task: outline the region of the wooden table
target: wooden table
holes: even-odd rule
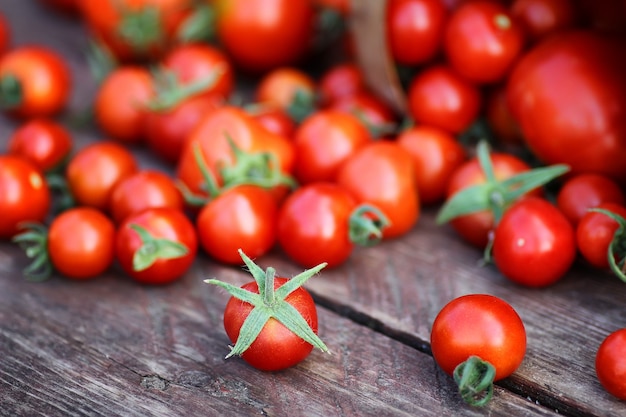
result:
[[[19,273],[28,261],[18,248],[9,242],[0,242],[0,416],[255,416],[480,416],[626,416],[626,404],[605,393],[594,374],[595,349],[608,333],[626,325],[626,285],[610,274],[589,269],[580,261],[562,281],[547,289],[535,290],[519,287],[504,279],[495,268],[478,266],[479,252],[460,241],[451,229],[434,225],[435,209],[426,209],[416,228],[409,235],[374,248],[358,249],[347,264],[314,277],[306,284],[319,306],[321,336],[333,353],[329,355],[315,350],[302,364],[279,373],[260,373],[237,358],[225,360],[229,342],[222,327],[222,313],[228,294],[202,281],[213,276],[239,285],[249,278],[240,268],[224,267],[201,255],[185,278],[170,286],[154,288],[137,285],[115,268],[102,277],[83,283],[57,277],[42,283],[27,282]],[[509,301],[524,320],[528,336],[528,353],[518,372],[497,384],[493,401],[484,409],[471,408],[461,401],[450,378],[437,367],[429,353],[429,332],[435,315],[451,298],[470,293],[489,293]],[[0,0],[0,8],[13,25],[14,44],[39,43],[59,50],[70,61],[76,85],[69,111],[86,109],[95,90],[85,60],[86,38],[79,22],[46,12],[36,1]],[[259,260],[261,267],[273,266],[281,273],[290,277],[301,270],[277,250]],[[78,147],[103,138],[97,130],[74,130]],[[17,122],[3,118],[0,122],[2,150]],[[151,155],[140,149],[136,150],[143,167],[163,167]]]

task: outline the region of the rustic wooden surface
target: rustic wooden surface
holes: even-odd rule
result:
[[[558,284],[543,290],[524,289],[507,281],[493,268],[478,266],[479,253],[459,240],[449,228],[434,225],[435,208],[425,210],[416,228],[409,235],[376,247],[357,250],[347,264],[314,277],[307,285],[319,306],[320,334],[333,353],[314,351],[308,359],[292,369],[276,373],[258,372],[236,358],[224,360],[228,343],[220,319],[228,294],[202,282],[212,276],[234,283],[243,283],[249,279],[240,269],[221,266],[201,255],[183,280],[163,288],[142,287],[125,278],[115,266],[106,275],[88,282],[76,282],[57,276],[42,284],[25,281],[20,274],[28,259],[10,242],[0,242],[0,416],[138,416],[220,415],[310,416],[448,416],[625,416],[626,404],[608,395],[597,381],[593,365],[596,350],[602,339],[610,332],[626,325],[626,285],[610,274],[592,270],[580,263]],[[451,379],[437,368],[428,352],[430,326],[437,313],[451,298],[470,293],[490,293],[509,301],[524,320],[528,335],[528,353],[518,372],[497,384],[493,400],[485,409],[474,409],[460,402]],[[75,113],[87,108],[95,88],[86,65],[84,53],[87,41],[78,22],[49,13],[33,0],[0,0],[0,9],[13,25],[14,44],[40,43],[59,50],[71,63],[76,87],[69,110]],[[262,267],[272,266],[288,277],[301,270],[277,250],[257,261]],[[73,131],[79,147],[103,137],[96,129]],[[0,118],[0,150],[17,122]],[[143,149],[135,149],[143,167],[164,167]]]

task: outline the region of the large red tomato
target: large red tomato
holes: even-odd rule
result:
[[[592,172],[604,174],[626,183],[626,80],[626,44],[588,31],[576,31],[556,35],[541,43],[524,56],[512,72],[507,88],[507,98],[512,112],[519,123],[528,146],[545,164],[564,163],[570,165],[573,173]]]

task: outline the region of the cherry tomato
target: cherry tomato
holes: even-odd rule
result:
[[[255,101],[261,103],[267,103],[286,109],[293,105],[295,100],[301,99],[300,97],[305,96],[312,99],[315,93],[316,85],[314,79],[308,74],[302,70],[290,67],[280,67],[266,73],[260,80],[255,92]]]
[[[604,213],[590,211],[583,215],[576,227],[576,240],[579,251],[586,261],[594,267],[605,269],[609,268],[608,250],[615,233],[619,226],[618,222],[612,219]],[[595,208],[604,209],[626,218],[626,208],[623,204],[609,203],[600,203]]]
[[[397,121],[396,115],[390,106],[380,98],[368,90],[363,90],[354,94],[344,96],[338,99],[327,108],[331,110],[336,110],[352,114],[358,117],[368,126],[374,137],[388,136],[394,131]]]
[[[46,217],[51,206],[51,195],[45,179],[39,169],[30,161],[22,157],[11,155],[0,155],[0,203],[0,239],[13,237],[19,230],[22,222],[43,222]]]
[[[562,278],[570,268],[574,261],[577,252],[575,230],[565,217],[554,205],[542,198],[531,196],[519,200],[509,207],[504,214],[495,229],[493,247],[493,260],[500,271],[504,276],[512,281],[527,287],[545,287],[553,284]]]
[[[420,202],[415,180],[413,160],[409,152],[396,143],[390,141],[383,140],[370,143],[360,148],[343,163],[337,175],[336,182],[354,195],[358,203],[370,204],[381,210],[390,222],[389,226],[383,229],[383,238],[387,239],[400,236],[411,230],[418,221],[420,214]]]
[[[626,80],[623,76],[626,71],[626,51],[623,42],[586,31],[568,31],[550,37],[532,49],[521,58],[511,74],[507,86],[507,99],[512,113],[520,125],[526,143],[536,157],[546,164],[564,163],[570,166],[572,173],[593,172],[607,175],[624,184],[626,176],[626,119]]]
[[[258,123],[267,130],[275,134],[288,138],[292,138],[297,127],[297,124],[287,111],[286,109],[270,104],[258,104],[246,107],[246,112],[250,114]]]
[[[19,155],[28,159],[36,165],[38,169],[45,173],[59,167],[64,163],[69,156],[73,146],[73,139],[70,133],[63,125],[48,119],[32,119],[21,124],[13,133],[9,139],[8,148],[8,154]]]
[[[94,105],[94,114],[96,121],[103,132],[112,138],[127,143],[138,143],[144,139],[144,129],[148,103],[154,95],[153,81],[148,69],[138,66],[121,66],[109,73],[97,89]]]
[[[556,197],[556,204],[559,209],[575,227],[582,217],[587,213],[588,209],[595,207],[606,202],[610,202],[622,205],[626,204],[626,195],[622,188],[615,181],[608,177],[597,174],[590,173],[588,174],[580,174],[569,177],[563,184],[559,190]]]
[[[514,0],[510,7],[510,14],[521,24],[524,29],[526,36],[534,41],[541,39],[558,31],[569,29],[574,27],[576,23],[576,10],[573,2],[569,0]]]
[[[217,12],[217,38],[226,51],[239,66],[247,71],[262,72],[282,66],[292,65],[298,61],[308,52],[314,30],[314,18],[315,14],[312,2],[308,0],[214,0]]]
[[[22,118],[28,118],[54,116],[64,109],[69,99],[72,85],[70,68],[63,58],[56,52],[43,46],[23,46],[13,49],[0,57],[0,102],[11,115]]]
[[[144,284],[158,285],[167,284],[179,279],[186,273],[194,262],[197,251],[198,241],[194,225],[180,209],[169,207],[153,207],[128,215],[120,226],[116,235],[116,257],[125,273],[137,281]]]
[[[451,226],[464,240],[478,248],[485,248],[489,240],[489,235],[494,227],[494,218],[492,213],[488,211],[481,211],[457,217],[450,221]],[[456,193],[470,186],[484,183],[487,179],[480,165],[478,158],[474,157],[465,162],[454,171],[449,180],[446,198],[450,198]],[[521,159],[511,154],[492,152],[490,156],[496,179],[503,180],[531,169],[529,165]],[[539,196],[542,192],[538,189],[530,193]]]
[[[353,62],[345,62],[332,66],[324,72],[323,72],[318,82],[317,87],[319,102],[322,107],[326,107],[344,97],[350,96],[367,90],[363,73],[359,66]]]
[[[417,73],[413,78],[409,86],[408,92],[409,112],[412,118],[418,123],[441,128],[455,134],[464,131],[474,122],[480,110],[482,98],[478,87],[460,76],[451,68],[445,65],[433,65]]]
[[[323,110],[315,113],[305,120],[297,129],[294,136],[294,140],[296,157],[294,174],[299,183],[304,184],[319,181],[334,181],[341,166],[347,158],[359,149],[372,141],[371,135],[365,124],[354,115],[334,110]]]
[[[393,59],[399,64],[410,66],[415,66],[432,60],[440,52],[445,27],[448,19],[447,10],[444,4],[438,0],[392,0],[387,2],[386,21],[387,40]]]
[[[462,145],[447,131],[434,127],[422,125],[410,128],[400,133],[396,139],[398,144],[409,152],[413,159],[416,183],[421,204],[433,204],[439,202],[445,198],[450,179],[453,173],[467,158],[466,152]]]
[[[201,246],[207,254],[218,261],[228,264],[239,264],[241,260],[238,250],[240,249],[253,258],[259,257],[266,253],[274,246],[276,239],[278,204],[273,195],[265,189],[254,185],[240,185],[226,190],[203,207],[197,217],[196,224]]]
[[[601,343],[596,353],[595,368],[598,379],[606,391],[612,395],[622,400],[626,400],[626,328],[617,330],[609,334]]]
[[[99,210],[89,207],[78,207],[66,210],[57,216],[50,225],[48,233],[48,253],[54,269],[64,276],[75,279],[87,279],[95,277],[106,271],[114,261],[114,246],[115,228],[113,222]]]
[[[94,207],[103,211],[109,211],[113,190],[118,182],[138,171],[138,164],[133,154],[126,148],[116,143],[108,141],[103,141],[90,144],[79,150],[70,160],[66,169],[66,177],[71,194],[78,204]]]
[[[141,170],[123,178],[117,182],[112,191],[110,203],[110,213],[115,222],[119,224],[130,215],[137,213],[149,208],[166,207],[183,211],[184,203],[183,197],[172,178],[160,171],[152,170]]]
[[[517,312],[510,304],[498,297],[486,294],[468,294],[454,299],[445,305],[437,315],[433,323],[431,333],[431,348],[433,356],[436,362],[447,374],[452,375],[456,368],[473,356],[478,357],[492,365],[495,369],[494,381],[506,378],[516,371],[523,361],[526,351],[527,338],[524,324]]]

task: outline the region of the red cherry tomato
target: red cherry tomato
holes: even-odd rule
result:
[[[393,59],[399,64],[410,66],[415,66],[432,60],[440,52],[445,27],[448,19],[447,10],[444,4],[438,0],[392,0],[387,2],[386,21],[387,40]]]
[[[11,238],[18,232],[23,222],[43,222],[46,217],[51,206],[51,195],[44,177],[34,164],[25,158],[12,155],[0,155],[0,203],[0,239]]]
[[[507,209],[495,229],[493,247],[493,260],[500,271],[504,276],[512,281],[527,287],[545,287],[553,284],[562,278],[570,268],[573,263],[577,252],[575,230],[565,217],[556,207],[546,200],[538,197],[527,197],[516,202]]]
[[[22,118],[45,117],[54,116],[64,109],[69,100],[72,85],[70,68],[62,56],[50,49],[39,46],[20,46],[0,56],[0,104],[12,115]]]
[[[277,135],[287,138],[292,138],[297,127],[297,123],[295,121],[290,115],[286,109],[274,105],[259,104],[246,107],[246,112],[250,114],[265,129]]]
[[[590,211],[583,215],[576,227],[576,240],[579,251],[586,261],[594,267],[605,269],[609,268],[609,248],[619,224],[604,213]],[[626,208],[623,204],[609,203],[602,203],[594,207],[612,212],[626,219]]]
[[[369,128],[372,133],[375,137],[388,136],[395,129],[397,121],[396,115],[390,106],[379,97],[368,90],[363,90],[354,94],[344,96],[338,99],[327,108],[331,110],[336,110],[352,114],[361,119]]]
[[[598,379],[606,391],[612,395],[622,400],[626,400],[626,328],[617,330],[609,334],[601,343],[596,353],[595,368]]]
[[[362,71],[358,65],[352,62],[333,65],[323,73],[318,82],[318,93],[320,105],[326,107],[344,97],[354,95],[367,89]]]
[[[519,23],[512,18],[506,6],[487,0],[478,0],[463,4],[452,13],[446,27],[444,39],[444,47],[447,59],[452,67],[462,76],[475,83],[493,83],[503,80],[508,74],[523,48],[525,39],[523,30]]]
[[[567,0],[514,0],[510,7],[510,14],[521,24],[524,29],[526,36],[534,41],[539,40],[547,36],[563,30],[573,28],[576,23],[576,12],[574,2]]]
[[[18,127],[9,138],[8,153],[25,157],[35,164],[40,171],[47,172],[59,167],[68,158],[73,146],[73,139],[69,131],[62,125],[56,122],[45,119],[34,119],[25,122]]]
[[[590,174],[579,174],[568,178],[563,184],[559,190],[556,197],[556,204],[559,209],[575,227],[582,217],[587,213],[588,209],[596,207],[601,204],[606,202],[610,202],[622,205],[626,204],[626,195],[624,191],[615,181],[608,177],[602,175],[588,173]]]
[[[290,67],[280,67],[266,73],[260,80],[255,92],[255,101],[259,103],[265,103],[274,105],[280,108],[286,109],[295,104],[294,101],[298,99],[295,95],[314,97],[316,86],[315,80],[308,74],[302,70]]]
[[[181,210],[170,207],[154,207],[128,215],[120,226],[116,235],[116,257],[125,273],[136,281],[145,284],[158,285],[167,284],[179,279],[186,273],[194,262],[197,251],[198,241],[194,225]]]
[[[418,123],[441,128],[455,134],[464,131],[474,122],[480,110],[482,98],[478,87],[460,76],[451,68],[445,65],[433,65],[417,73],[412,80],[409,86],[408,92],[409,112],[412,118]]]
[[[109,211],[113,190],[119,181],[137,172],[138,164],[133,154],[126,148],[114,142],[104,141],[90,144],[79,150],[70,160],[66,169],[66,178],[71,194],[78,204],[94,207],[104,211]]]

